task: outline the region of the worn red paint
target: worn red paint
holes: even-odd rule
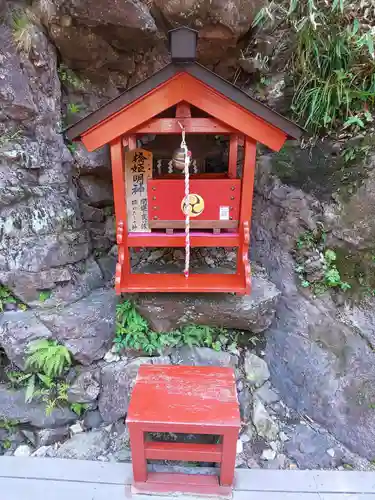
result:
[[[256,157],[256,145],[258,141],[274,150],[279,150],[287,138],[287,133],[258,116],[208,84],[182,69],[127,104],[93,124],[80,135],[81,139],[89,151],[110,143],[119,255],[116,270],[115,287],[117,293],[158,292],[209,292],[247,294],[251,293],[251,273],[248,255]],[[190,181],[190,193],[199,194],[204,200],[204,210],[196,217],[190,218],[191,236],[191,247],[231,246],[237,249],[237,266],[235,274],[190,274],[188,278],[178,274],[137,274],[131,272],[129,248],[138,247],[184,247],[185,241],[183,232],[185,224],[181,203],[184,198],[184,176],[176,174],[166,175],[148,181],[148,216],[150,233],[131,233],[128,226],[125,195],[124,148],[135,149],[137,144],[137,134],[151,133],[164,134],[181,133],[180,123],[185,127],[188,141],[189,134],[226,134],[230,137],[228,167],[227,173],[192,175]],[[244,144],[244,160],[240,179],[237,172],[238,146]],[[159,116],[172,106],[176,106],[175,117],[167,118]],[[203,117],[193,117],[192,106],[199,109]]]
[[[232,221],[237,221],[238,226],[240,202],[241,196],[241,181],[238,179],[215,179],[214,181],[209,179],[191,179],[190,184],[190,192],[201,196],[204,200],[204,208],[202,213],[196,217],[190,219],[191,226],[195,221],[216,221],[220,225],[220,206],[227,206]],[[184,198],[184,179],[153,179],[148,181],[148,198],[150,201],[148,207],[150,221],[156,220],[158,221],[185,220],[185,216],[181,209],[181,202]],[[215,187],[213,190],[213,181]]]
[[[236,389],[234,371],[229,368],[177,366],[160,366],[144,365],[140,367],[128,410],[127,421],[130,433],[135,489],[140,492],[178,492],[205,493],[215,495],[228,494],[233,484],[236,453],[236,446],[240,424],[240,419]],[[148,474],[147,469],[147,458],[193,461],[212,461],[220,464],[220,477],[188,476],[176,474]],[[145,440],[145,432],[165,432],[222,435],[222,443],[215,445],[199,445],[195,444],[151,442]]]

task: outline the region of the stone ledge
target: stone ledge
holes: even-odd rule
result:
[[[187,324],[199,324],[237,329],[260,333],[267,329],[274,319],[278,300],[281,293],[274,284],[264,277],[255,274],[252,278],[252,293],[248,296],[237,296],[229,294],[171,294],[167,293],[153,294],[139,294],[133,298],[139,313],[147,319],[154,330],[159,332],[172,330]]]

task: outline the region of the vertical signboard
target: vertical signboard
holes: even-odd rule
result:
[[[150,232],[148,221],[148,212],[147,183],[148,179],[152,178],[152,153],[143,149],[136,149],[125,153],[125,168],[126,190],[128,228],[130,232]]]

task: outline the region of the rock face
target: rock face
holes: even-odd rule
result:
[[[95,401],[98,397],[100,392],[100,369],[90,369],[88,370],[84,370],[81,372],[70,386],[68,390],[68,398],[69,402],[76,403],[91,403]]]
[[[7,2],[3,23],[0,28],[0,109],[0,286],[7,286],[17,298],[32,308],[45,309],[45,323],[31,311],[6,314],[0,319],[0,343],[11,360],[20,368],[24,368],[25,350],[29,342],[38,338],[50,337],[65,341],[69,335],[78,335],[68,318],[75,313],[75,323],[80,325],[81,344],[72,338],[71,346],[80,350],[79,356],[89,363],[105,352],[113,330],[114,301],[104,292],[98,292],[91,302],[98,306],[99,298],[102,306],[96,328],[90,323],[87,303],[79,306],[78,300],[89,295],[92,290],[103,286],[104,278],[99,265],[89,256],[91,251],[90,233],[83,220],[76,187],[72,180],[72,157],[61,136],[62,112],[61,85],[58,74],[55,48],[46,36],[45,31],[23,7]],[[28,33],[32,35],[29,48],[20,43],[16,48],[12,26],[12,8],[16,8],[15,16],[26,16]],[[75,302],[71,309],[63,307]],[[87,322],[87,334],[83,333]],[[64,311],[64,320],[59,314]]]
[[[316,226],[316,221],[323,220],[324,226],[334,228],[343,221],[341,214],[338,219],[332,216],[336,208],[325,204],[295,188],[283,185],[271,175],[268,160],[262,162],[257,182],[257,190],[268,195],[257,196],[255,200],[252,250],[255,258],[270,272],[270,276],[283,293],[277,308],[277,318],[267,334],[266,360],[271,373],[271,379],[288,405],[313,417],[353,451],[370,459],[375,453],[375,414],[371,408],[375,397],[375,356],[371,342],[373,338],[373,303],[370,299],[357,306],[338,308],[327,294],[323,299],[300,293],[298,288],[294,269],[295,263],[290,253],[299,234],[308,229],[313,230]],[[333,247],[337,244],[333,238],[331,243]],[[267,225],[261,223],[265,220],[270,221]],[[360,238],[357,244],[363,244]]]
[[[341,463],[342,453],[340,449],[335,449],[335,445],[328,435],[319,434],[308,426],[298,425],[292,439],[285,444],[285,448],[288,455],[295,459],[300,467],[312,469],[325,468],[331,468],[336,466]]]
[[[28,344],[33,341],[44,338],[50,338],[51,332],[37,319],[33,313],[29,311],[23,312],[19,312],[14,312],[4,313],[0,319],[0,342],[10,360],[21,369],[25,369],[26,353]]]
[[[250,352],[246,352],[245,357],[244,368],[246,377],[250,384],[256,387],[260,387],[264,382],[268,380],[270,375],[267,364],[265,361],[254,354]]]
[[[113,79],[125,86],[127,82],[141,79],[158,69],[168,61],[166,49],[166,23],[171,26],[187,25],[201,30],[201,35],[199,51],[201,60],[209,65],[217,64],[228,49],[238,53],[236,45],[239,38],[247,33],[256,14],[265,2],[261,0],[235,0],[228,6],[227,2],[220,0],[214,2],[198,1],[169,1],[157,0],[151,4],[135,0],[122,0],[110,3],[110,8],[104,1],[84,0],[74,1],[70,0],[64,3],[56,2],[49,8],[42,2],[41,8],[49,33],[62,56],[71,68],[84,70],[89,76],[104,79],[105,74],[111,74]],[[80,47],[79,55],[75,48]],[[134,57],[134,49],[138,53]]]
[[[111,364],[103,368],[101,372],[102,378],[102,389],[99,400],[99,409],[101,416],[106,423],[111,423],[125,417],[129,403],[131,390],[135,380],[140,364],[145,363],[151,363],[151,358],[139,358],[135,361],[130,363],[126,360]]]
[[[105,452],[109,445],[109,438],[108,433],[104,430],[99,430],[97,431],[93,431],[89,433],[83,433],[77,434],[63,444],[58,450],[56,454],[58,458],[89,460],[94,460],[104,452]]]
[[[236,357],[227,352],[217,352],[209,348],[183,346],[178,349],[174,349],[171,355],[172,364],[177,364],[195,366],[213,366],[234,367],[236,364]]]
[[[111,423],[125,417],[129,406],[130,396],[138,371],[140,365],[145,364],[160,364],[160,360],[158,357],[152,358],[143,358],[141,357],[129,362],[128,360],[122,360],[103,367],[101,371],[102,383],[102,388],[99,400],[99,411],[104,422]],[[164,365],[170,362],[169,358],[163,357],[162,361]]]
[[[180,295],[178,302],[173,294],[141,295],[136,299],[136,306],[139,311],[150,323],[153,329],[160,332],[172,330],[182,325],[193,323],[213,326],[235,328],[259,333],[265,330],[271,323],[274,317],[277,302],[280,292],[271,282],[260,276],[255,275],[252,280],[253,286],[251,295],[242,297],[223,295]]]
[[[54,276],[45,271],[53,268],[60,269],[87,257],[89,250],[89,242],[82,223],[77,197],[69,181],[70,155],[59,132],[61,117],[61,91],[57,72],[55,51],[41,29],[35,30],[28,58],[23,51],[18,52],[14,44],[11,30],[3,23],[0,31],[2,58],[0,102],[1,106],[0,121],[2,125],[2,140],[0,150],[0,270],[2,282],[11,284],[25,278],[23,273],[32,273],[40,290],[50,287],[51,281],[60,280],[56,272]]]
[[[277,437],[279,430],[278,426],[268,413],[263,404],[260,400],[255,399],[253,403],[253,412],[252,419],[255,427],[258,433],[261,437],[265,438],[270,441],[275,440]]]
[[[4,313],[0,319],[0,342],[11,361],[21,368],[24,368],[27,348],[29,343],[40,338],[52,338],[56,339],[70,350],[76,360],[88,365],[94,361],[102,358],[110,345],[114,335],[115,309],[117,301],[113,289],[97,289],[87,297],[65,308],[44,309],[36,313],[29,311]]]
[[[48,328],[53,332],[53,336],[66,345],[76,359],[87,366],[94,361],[103,357],[109,346],[114,335],[115,307],[117,301],[113,289],[108,290],[97,290],[93,292],[87,297],[76,303],[61,310],[45,311],[38,313],[39,317]],[[77,322],[77,317],[83,322]]]

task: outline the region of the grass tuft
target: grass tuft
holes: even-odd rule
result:
[[[360,2],[350,2],[346,0],[334,0],[330,2],[323,0],[286,0],[279,2],[273,1],[265,8],[261,9],[254,21],[253,26],[274,27],[282,26],[291,31],[295,43],[293,56],[287,65],[295,88],[292,108],[296,118],[315,134],[325,131],[329,132],[340,127],[355,131],[365,128],[366,124],[371,121],[375,103],[375,49],[374,45],[375,29],[371,20],[375,14],[375,4],[370,0],[364,0]]]

